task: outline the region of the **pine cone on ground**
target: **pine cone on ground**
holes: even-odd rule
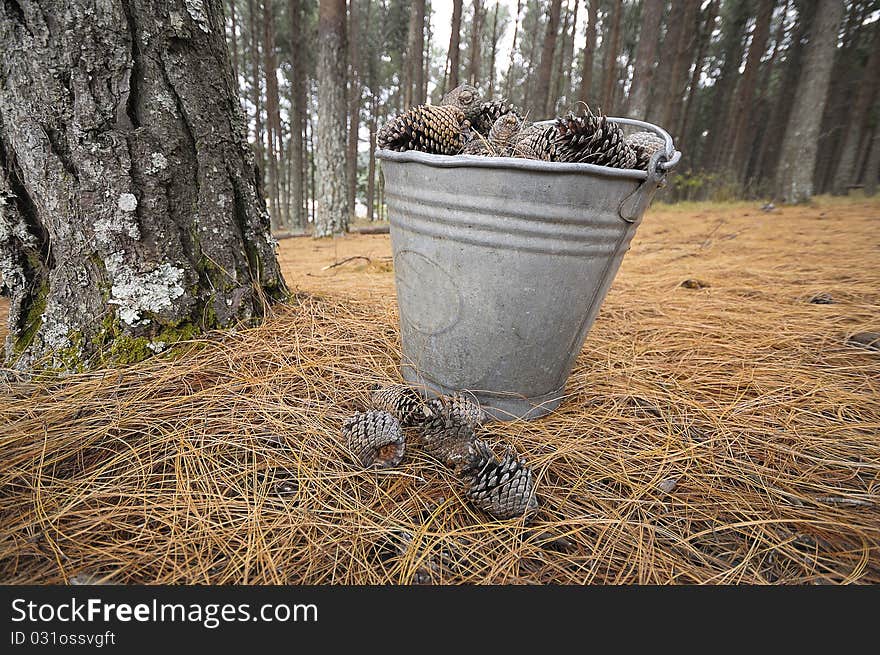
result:
[[[405,449],[405,438],[398,420],[387,411],[358,412],[344,421],[342,431],[348,448],[365,468],[386,468],[395,466],[401,462]]]
[[[472,458],[474,454],[474,445],[476,441],[473,425],[470,420],[464,420],[449,402],[446,406],[436,404],[428,406],[428,415],[421,424],[419,440],[427,452],[452,468],[459,468]]]
[[[557,161],[555,140],[556,132],[555,125],[544,125],[530,124],[521,128],[513,145],[512,156],[545,161]]]
[[[479,90],[473,86],[468,84],[462,84],[446,93],[441,100],[438,106],[453,106],[458,108],[463,112],[465,117],[475,129],[478,127],[482,117],[481,108],[481,98]]]
[[[419,105],[410,109],[386,122],[377,134],[377,143],[380,148],[398,151],[414,150],[429,153],[451,155],[459,154],[465,143],[464,130],[465,115],[459,108],[452,106]]]
[[[427,413],[436,415],[443,413],[456,423],[463,423],[475,428],[485,422],[487,417],[479,402],[474,399],[458,393],[454,393],[448,396],[435,398],[429,401],[426,406]]]
[[[570,112],[567,116],[557,119],[555,125],[556,134],[555,141],[557,157],[556,162],[586,163],[619,168],[633,168],[636,164],[636,154],[630,146],[626,144],[623,132],[616,124],[610,121],[603,114],[595,115],[588,108],[584,115],[578,116]]]
[[[665,145],[665,141],[656,134],[651,132],[641,131],[632,134],[625,138],[625,142],[632,148],[636,155],[636,167],[643,170],[647,170],[648,164],[654,153],[664,149]]]
[[[525,461],[517,458],[513,453],[509,453],[499,461],[485,444],[478,442],[475,448],[476,453],[465,465],[462,472],[462,478],[465,484],[465,494],[474,505],[499,519],[508,519],[525,515],[528,517],[536,512],[538,505],[534,492],[532,474]]]
[[[416,390],[404,385],[391,385],[375,389],[370,397],[374,409],[388,412],[395,416],[403,427],[410,427],[418,424],[425,417],[422,398]]]

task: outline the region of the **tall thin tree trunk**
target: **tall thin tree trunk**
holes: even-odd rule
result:
[[[426,102],[428,97],[428,85],[430,77],[431,52],[433,32],[431,26],[431,20],[430,13],[423,18],[425,33],[425,42],[423,52],[423,67],[422,84],[420,96],[422,104]]]
[[[447,56],[448,84],[444,84],[443,92],[446,92],[459,85],[460,53],[460,40],[462,9],[463,0],[453,0],[453,10],[451,22],[451,29],[449,50]]]
[[[468,82],[472,85],[479,86],[480,82],[481,66],[481,43],[484,14],[482,0],[473,0],[473,14],[471,35],[469,64],[468,75]]]
[[[568,40],[570,28],[571,16],[571,11],[567,0],[564,7],[561,10],[561,26],[558,44],[556,48],[551,75],[550,94],[549,102],[553,105],[550,110],[550,115],[555,114],[556,107],[562,94],[563,75],[565,64],[565,55],[568,48]]]
[[[865,195],[871,197],[875,196],[878,183],[878,178],[880,178],[880,129],[875,128],[875,132],[870,144],[870,149],[866,163],[865,170]]]
[[[859,82],[855,102],[850,113],[832,185],[832,194],[839,195],[846,193],[848,185],[856,182],[859,172],[857,167],[859,148],[872,101],[877,92],[878,82],[880,78],[880,30],[875,23],[873,30],[874,34],[869,49],[869,56]]]
[[[777,174],[777,198],[789,203],[808,201],[813,194],[813,172],[815,166],[821,117],[825,102],[843,8],[843,0],[828,0],[819,4],[804,57],[804,62],[782,146]]]
[[[596,32],[598,17],[598,8],[599,0],[586,0],[588,3],[588,21],[585,33],[585,45],[583,50],[583,54],[581,70],[581,79],[579,89],[577,96],[579,100],[589,104],[591,101],[591,93],[594,61],[594,57],[596,42]]]
[[[415,0],[412,4],[413,10],[416,14],[416,27],[412,46],[412,50],[410,54],[413,58],[413,104],[424,104],[425,98],[423,94],[424,86],[424,47],[425,43],[424,38],[426,6],[425,0]]]
[[[699,23],[697,48],[694,60],[695,61],[682,114],[681,124],[677,131],[682,152],[686,152],[685,145],[694,111],[694,102],[704,66],[704,61],[716,20],[719,0],[711,0],[705,11],[705,17],[700,19]]]
[[[360,67],[358,47],[359,38],[358,9],[357,0],[350,0],[349,5],[348,41],[349,55],[349,91],[347,157],[347,185],[348,216],[355,217],[357,180],[357,169],[358,137],[361,100]]]
[[[540,62],[536,92],[536,99],[541,118],[547,117],[552,113],[555,103],[550,96],[552,68],[559,28],[561,9],[561,0],[551,0]]]
[[[517,10],[514,25],[513,39],[511,46],[507,73],[507,77],[505,81],[505,90],[504,97],[510,98],[513,90],[513,79],[515,56],[522,10],[522,0],[517,0]]]
[[[574,5],[571,18],[562,65],[562,76],[561,87],[558,95],[564,95],[568,104],[570,104],[573,96],[572,75],[574,64],[574,44],[576,39],[578,14],[579,8],[579,0],[574,0]]]
[[[628,104],[627,115],[632,118],[645,119],[647,113],[649,96],[654,72],[654,65],[657,53],[657,45],[665,2],[664,0],[644,0],[642,7],[641,25],[635,59],[633,78]]]
[[[377,97],[373,95],[370,102],[369,143],[369,158],[367,184],[366,194],[367,212],[367,220],[373,223],[374,219],[375,189],[376,159],[375,155],[376,149],[377,119],[378,104]]]
[[[279,173],[279,160],[281,156],[281,129],[276,57],[275,52],[275,31],[274,0],[264,0],[263,8],[264,46],[264,66],[266,85],[267,151],[269,174],[268,194],[272,227],[274,231],[280,231],[286,222],[281,211]]]
[[[605,51],[602,99],[602,110],[607,114],[612,112],[614,107],[614,99],[617,82],[617,58],[619,54],[620,31],[623,8],[622,3],[612,3],[612,15],[611,22],[606,31],[603,46]]]
[[[22,12],[17,3],[0,3],[0,199],[0,276],[11,293],[6,355],[7,364],[22,370],[38,367],[78,370],[135,362],[176,341],[209,329],[231,326],[265,314],[267,299],[280,297],[286,290],[276,258],[242,112],[236,98],[220,0],[204,0],[198,12],[189,10],[183,1],[169,0],[167,12],[158,12],[145,0],[123,2],[69,1],[61,12],[53,0],[32,0]]]
[[[290,154],[292,170],[291,190],[292,218],[293,226],[302,230],[307,222],[305,204],[305,160],[304,143],[306,100],[306,88],[305,57],[303,45],[303,16],[301,0],[289,0],[291,70],[291,108],[290,123],[291,143]]]
[[[499,1],[496,0],[493,17],[491,40],[489,80],[488,91],[490,96],[494,96],[496,69],[496,57],[498,42],[498,25]]]
[[[720,170],[725,162],[729,142],[726,138],[729,122],[732,115],[732,100],[739,75],[739,70],[744,50],[744,37],[750,11],[748,0],[729,0],[725,4],[725,14],[723,15],[721,41],[719,45],[722,58],[720,73],[714,84],[712,99],[715,119],[709,126],[706,144],[701,161],[704,168],[711,170]]]
[[[677,128],[680,122],[690,77],[689,69],[693,56],[694,47],[699,38],[699,31],[692,28],[696,23],[701,0],[684,0],[678,27],[670,39],[669,48],[670,52],[664,52],[661,57],[668,54],[674,57],[668,73],[668,77],[661,77],[659,67],[654,82],[654,90],[652,104],[647,115],[652,116],[651,108],[660,110],[659,124],[678,137]],[[668,35],[673,31],[673,25],[670,25]],[[663,93],[666,88],[669,92]]]
[[[754,133],[750,129],[750,119],[753,115],[752,110],[761,59],[766,49],[772,15],[776,4],[776,0],[760,0],[754,29],[744,71],[736,87],[726,140],[730,144],[727,165],[727,169],[741,181],[744,181],[745,165],[747,151],[754,141],[750,137]]]
[[[255,0],[248,0],[249,26],[251,39],[252,89],[252,99],[254,106],[254,140],[256,151],[256,164],[258,168],[258,176],[261,188],[263,187],[265,161],[263,143],[263,134],[260,63],[260,54],[257,25],[257,12],[259,8],[255,6]]]
[[[317,209],[314,236],[321,237],[345,232],[348,228],[348,193],[346,155],[346,63],[346,0],[320,0],[319,5],[317,78],[318,82],[318,109],[316,155],[317,187],[315,191]]]

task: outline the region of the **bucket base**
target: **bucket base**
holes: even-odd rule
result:
[[[455,389],[447,387],[419,374],[416,370],[408,366],[401,366],[401,372],[404,380],[416,387],[425,397],[433,397],[458,393],[472,394],[479,402],[490,420],[502,421],[523,420],[533,420],[546,415],[558,407],[564,397],[564,387],[550,393],[535,397],[527,398],[520,395],[462,389]]]

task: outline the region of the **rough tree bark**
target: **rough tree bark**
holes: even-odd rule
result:
[[[347,231],[349,218],[347,197],[346,130],[346,0],[320,0],[319,7],[317,76],[318,82],[318,113],[315,158],[317,185],[315,192],[317,213],[315,220],[314,237],[322,237]]]
[[[598,8],[599,0],[587,0],[588,4],[588,21],[585,32],[585,44],[583,52],[581,71],[581,79],[578,94],[578,99],[585,103],[590,103],[590,98],[596,39],[596,26],[598,19]]]
[[[644,0],[642,7],[641,25],[636,53],[633,77],[627,112],[628,117],[644,120],[647,114],[649,96],[651,88],[657,51],[657,45],[665,2],[664,0]],[[664,92],[669,93],[668,87]]]
[[[205,329],[228,326],[263,315],[267,298],[278,298],[287,291],[276,260],[267,215],[232,78],[221,0],[167,2],[167,11],[157,12],[144,0],[70,0],[60,13],[52,0],[0,3],[0,234],[0,273],[12,296],[6,352],[8,363],[21,370],[34,366],[72,370],[136,361]]]
[[[785,132],[776,177],[776,197],[787,203],[804,202],[809,200],[813,192],[813,174],[816,160],[819,130],[829,82],[843,8],[843,0],[826,0],[818,4],[806,51],[796,94],[793,99],[791,112]]]
[[[290,47],[292,63],[291,80],[291,128],[291,165],[293,169],[291,182],[292,228],[301,229],[306,226],[304,181],[305,177],[304,135],[305,127],[306,93],[305,59],[303,45],[303,16],[301,0],[290,0],[289,5],[290,31]]]
[[[444,85],[444,93],[453,88],[457,87],[459,83],[460,53],[460,39],[462,8],[463,0],[453,0],[453,11],[451,21],[450,45],[449,46],[447,67],[448,71],[448,83]]]
[[[239,64],[237,18],[235,4],[235,0],[229,0],[229,6],[231,25],[230,43],[232,48],[233,77],[236,90],[238,89],[238,76],[240,71]]]
[[[602,99],[602,109],[607,115],[613,111],[615,93],[617,82],[617,58],[619,54],[620,29],[622,16],[624,7],[622,3],[612,3],[612,8],[608,11],[612,12],[611,22],[606,30],[603,46],[605,53]]]
[[[551,0],[540,62],[536,92],[536,99],[540,113],[539,118],[546,118],[551,114],[555,105],[555,99],[551,99],[550,94],[552,70],[561,13],[561,0]]]

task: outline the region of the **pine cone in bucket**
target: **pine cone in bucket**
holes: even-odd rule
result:
[[[626,142],[623,132],[619,127],[601,114],[596,116],[588,108],[583,116],[577,116],[571,112],[563,118],[557,118],[555,125],[556,132],[555,141],[557,157],[556,161],[578,163],[587,163],[618,168],[633,168],[636,164],[636,154]]]
[[[405,438],[398,420],[390,413],[383,411],[358,412],[344,421],[342,431],[347,446],[351,452],[365,468],[386,468],[395,466],[401,462],[405,449]]]
[[[425,417],[422,398],[415,389],[404,385],[391,385],[375,389],[370,397],[374,409],[385,411],[395,416],[403,427],[409,427],[417,424]]]
[[[484,444],[478,441],[475,445],[475,455],[466,463],[462,472],[462,478],[465,484],[465,495],[474,505],[499,519],[507,519],[526,515],[527,517],[537,512],[538,506],[534,493],[532,473],[525,461],[517,458],[512,452],[500,460],[496,459],[491,450]]]
[[[544,161],[556,161],[556,148],[555,141],[556,131],[553,125],[548,126],[544,125],[530,124],[520,130],[513,144],[513,156]]]
[[[468,84],[462,84],[446,93],[441,100],[439,106],[449,106],[456,107],[462,111],[467,121],[476,129],[478,129],[482,119],[482,108],[480,92],[477,88]]]
[[[380,148],[398,151],[414,150],[434,154],[455,155],[460,153],[464,144],[463,129],[466,115],[456,106],[418,105],[391,119],[382,126],[377,135],[377,143]]]
[[[480,103],[478,116],[474,125],[475,129],[481,133],[486,135],[499,118],[508,114],[513,114],[521,121],[522,117],[514,105],[513,105],[502,98]]]
[[[625,140],[627,144],[632,148],[636,155],[636,167],[643,170],[647,170],[650,159],[656,152],[664,149],[665,145],[665,141],[656,134],[651,132],[641,131],[629,135]]]

